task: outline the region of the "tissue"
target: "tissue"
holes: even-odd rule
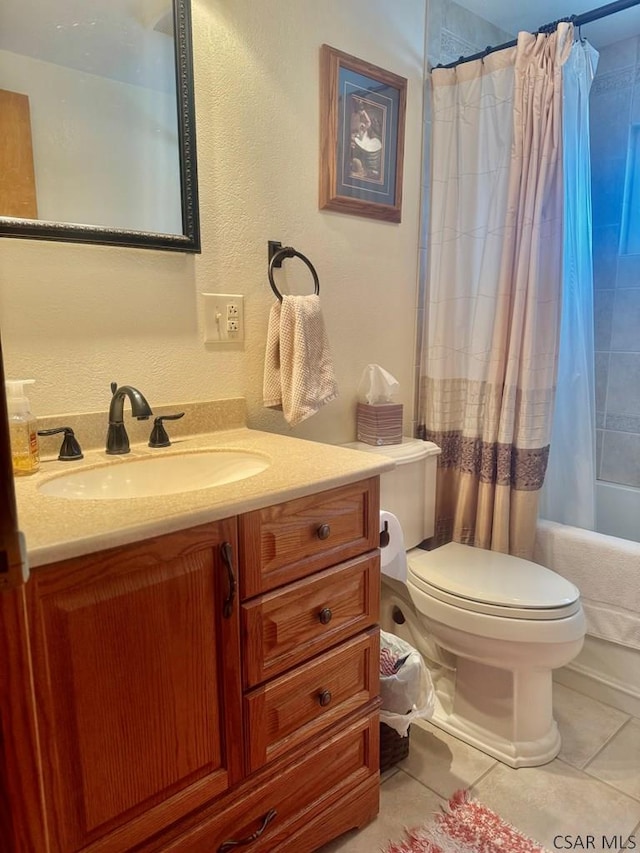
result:
[[[398,391],[399,384],[393,375],[379,365],[375,364],[369,364],[363,372],[358,389],[358,398],[360,402],[372,405],[379,404],[390,403],[394,394]]]
[[[358,387],[357,420],[357,436],[358,440],[374,446],[397,444],[402,443],[403,405],[390,402],[392,397],[399,387],[399,383],[388,371],[376,364],[368,364],[364,371]]]
[[[380,531],[384,531],[386,522],[389,541],[387,545],[381,548],[381,572],[385,575],[406,583],[407,579],[407,562],[402,528],[396,516],[389,512],[380,510]]]

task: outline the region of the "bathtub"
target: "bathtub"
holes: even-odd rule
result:
[[[596,486],[596,508],[597,530],[602,533],[634,541],[640,541],[640,489],[598,480]]]
[[[533,561],[558,572],[579,588],[587,622],[587,635],[583,649],[575,660],[566,667],[555,671],[554,677],[557,681],[635,716],[640,716],[640,542],[540,519],[538,523]]]

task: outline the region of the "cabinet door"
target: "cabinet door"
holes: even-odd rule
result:
[[[37,570],[28,588],[29,616],[47,817],[53,853],[77,850],[123,852],[226,790],[242,776],[238,598],[230,602],[231,580],[225,543],[237,554],[236,520],[226,520]]]

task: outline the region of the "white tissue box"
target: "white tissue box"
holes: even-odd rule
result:
[[[357,403],[357,439],[365,443],[376,446],[398,444],[402,443],[403,412],[402,404],[385,403],[376,404]]]

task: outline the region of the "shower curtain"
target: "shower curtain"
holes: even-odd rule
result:
[[[589,126],[589,96],[599,54],[587,41],[577,40],[563,68],[563,166],[565,232],[563,259],[563,301],[557,386],[548,466],[540,503],[540,515],[546,519],[582,528],[595,529],[595,486],[596,482],[595,441],[594,339],[592,245],[591,238],[591,180]]]
[[[426,345],[420,380],[419,433],[440,446],[436,516],[436,542],[456,541],[526,557],[532,556],[539,497],[547,463],[559,340],[563,221],[561,129],[562,66],[570,53],[574,27],[563,22],[552,35],[520,33],[516,46],[491,54],[484,59],[433,71],[433,133]]]

